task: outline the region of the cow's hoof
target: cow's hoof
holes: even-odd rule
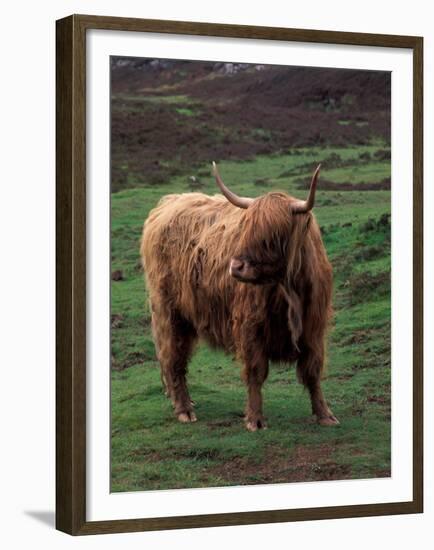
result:
[[[178,414],[177,418],[179,422],[183,423],[187,423],[196,422],[197,418],[194,412],[190,411],[191,412],[185,412]]]
[[[340,424],[337,418],[332,414],[331,415],[318,418],[318,423],[322,426],[335,426]]]
[[[253,432],[257,431],[261,429],[267,429],[266,422],[262,419],[259,419],[255,420],[246,420],[246,428],[248,431]]]

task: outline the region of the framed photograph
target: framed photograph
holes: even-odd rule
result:
[[[423,40],[417,37],[73,15],[57,22],[57,433],[57,529],[75,535],[415,513],[423,511],[422,294],[422,126]]]

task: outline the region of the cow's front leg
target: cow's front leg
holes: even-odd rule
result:
[[[248,394],[245,415],[245,422],[247,430],[251,431],[255,431],[266,428],[265,422],[262,409],[262,394],[261,392],[262,386],[266,379],[268,372],[268,362],[264,357],[264,359],[253,361],[246,360],[244,365],[243,374],[243,378],[247,386]]]

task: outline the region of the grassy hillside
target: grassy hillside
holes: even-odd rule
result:
[[[189,383],[198,418],[198,423],[182,425],[175,420],[170,403],[163,395],[150,329],[150,316],[139,256],[139,242],[143,221],[162,195],[174,192],[202,191],[213,194],[216,190],[209,164],[199,164],[189,172],[169,175],[159,186],[151,179],[140,179],[117,159],[116,173],[125,172],[129,187],[112,194],[112,270],[121,272],[112,283],[112,426],[112,491],[124,491],[296,481],[385,477],[390,475],[390,151],[386,141],[377,137],[364,144],[356,143],[348,147],[330,146],[289,147],[276,154],[252,155],[251,159],[223,161],[218,164],[223,178],[238,193],[252,197],[277,188],[304,198],[314,165],[323,162],[315,210],[334,271],[334,304],[336,313],[329,339],[328,375],[323,387],[331,407],[342,424],[332,428],[321,428],[312,420],[308,395],[296,381],[294,369],[278,364],[271,365],[270,374],[264,388],[264,410],[270,429],[253,433],[245,431],[242,420],[246,391],[239,374],[239,365],[230,357],[200,344],[190,364]],[[177,100],[173,105],[178,110],[177,117],[192,118],[199,109],[193,102]],[[135,101],[127,102],[129,115]],[[208,159],[219,161],[219,156]]]

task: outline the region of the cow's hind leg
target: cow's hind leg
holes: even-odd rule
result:
[[[312,412],[316,417],[319,424],[323,426],[331,426],[339,424],[338,420],[330,409],[324,396],[321,386],[321,376],[323,365],[323,354],[315,354],[313,351],[309,350],[303,353],[297,364],[297,374],[299,379],[308,390],[311,398]]]
[[[196,421],[196,416],[193,409],[193,404],[189,395],[186,378],[188,361],[197,338],[194,328],[177,311],[159,311],[154,308],[152,316],[152,328],[158,359],[160,363],[162,381],[167,395],[171,398],[175,414],[180,422],[186,423]]]

